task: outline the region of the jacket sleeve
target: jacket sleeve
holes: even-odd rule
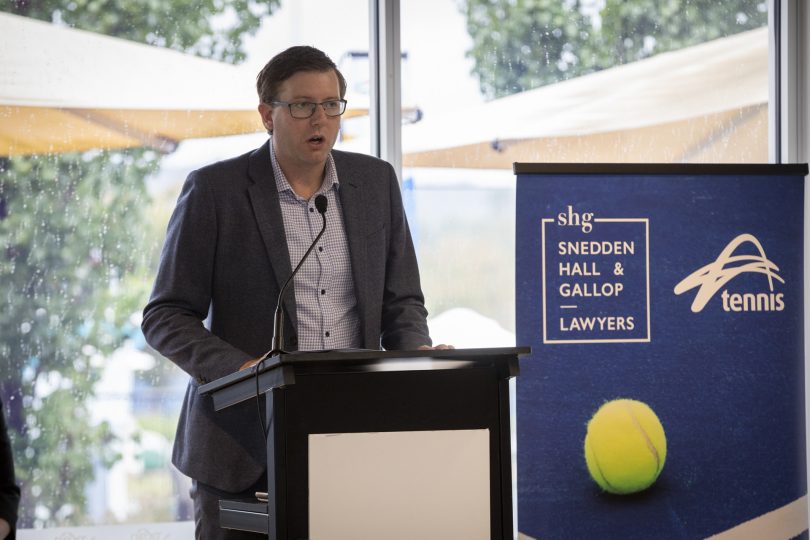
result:
[[[7,539],[15,539],[15,534],[18,508],[20,497],[20,489],[16,484],[12,451],[3,410],[2,402],[0,402],[0,517],[8,522],[11,528],[11,532]]]
[[[209,382],[237,370],[250,356],[211,333],[204,324],[211,302],[217,238],[217,211],[213,194],[199,172],[192,172],[186,180],[170,220],[152,295],[143,312],[142,330],[147,341],[154,349],[175,363],[200,383]]]
[[[389,166],[388,190],[389,204],[389,232],[381,322],[381,345],[388,350],[402,350],[415,349],[422,345],[432,345],[426,320],[427,316],[414,246],[404,210],[399,184],[393,169]]]

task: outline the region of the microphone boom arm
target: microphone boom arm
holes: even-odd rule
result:
[[[318,195],[315,200],[315,205],[323,220],[322,228],[289,277],[282,287],[277,300],[277,304],[274,315],[273,335],[271,348],[269,352],[262,357],[262,360],[278,354],[285,353],[283,346],[283,334],[284,318],[282,304],[284,295],[289,285],[324,233],[326,228],[326,219],[325,215],[328,199],[323,195]]]

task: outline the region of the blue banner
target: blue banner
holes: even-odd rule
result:
[[[517,386],[518,530],[532,538],[705,538],[730,530],[769,531],[768,538],[807,536],[803,327],[803,215],[805,166],[745,166],[651,165],[565,166],[517,164],[516,247],[517,344],[531,346],[533,355],[522,361]],[[589,420],[604,402],[621,398],[642,401],[656,413],[666,435],[666,463],[650,488],[627,496],[608,493],[591,478],[583,450]]]

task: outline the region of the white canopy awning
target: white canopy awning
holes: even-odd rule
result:
[[[0,12],[0,155],[13,155],[87,150],[93,148],[121,148],[147,145],[166,151],[173,150],[178,140],[257,132],[264,130],[257,111],[258,99],[255,89],[255,73],[233,65],[201,58],[175,51],[42,22]],[[367,109],[350,109],[346,115],[367,114]]]
[[[767,28],[762,28],[675,51],[488,102],[478,109],[455,111],[447,115],[433,117],[403,128],[403,164],[407,166],[510,168],[513,162],[618,162],[631,149],[632,160],[667,162],[692,161],[767,161],[768,45]]]

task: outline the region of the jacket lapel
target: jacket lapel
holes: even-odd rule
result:
[[[363,343],[368,342],[368,336],[365,336],[365,320],[367,301],[365,294],[366,288],[361,286],[366,280],[368,270],[366,265],[367,257],[366,236],[368,232],[365,221],[365,195],[359,181],[360,173],[347,168],[341,156],[337,153],[333,152],[337,174],[340,184],[339,193],[342,210],[345,231],[348,244],[358,313],[363,331]]]
[[[249,159],[248,168],[248,175],[252,181],[248,191],[249,198],[277,285],[279,291],[292,272],[287,243],[275,180],[273,173],[269,149],[270,140],[267,143],[252,153]],[[297,328],[297,317],[294,288],[294,284],[290,283],[283,301],[283,305],[287,315],[287,320],[292,324],[293,328]]]

